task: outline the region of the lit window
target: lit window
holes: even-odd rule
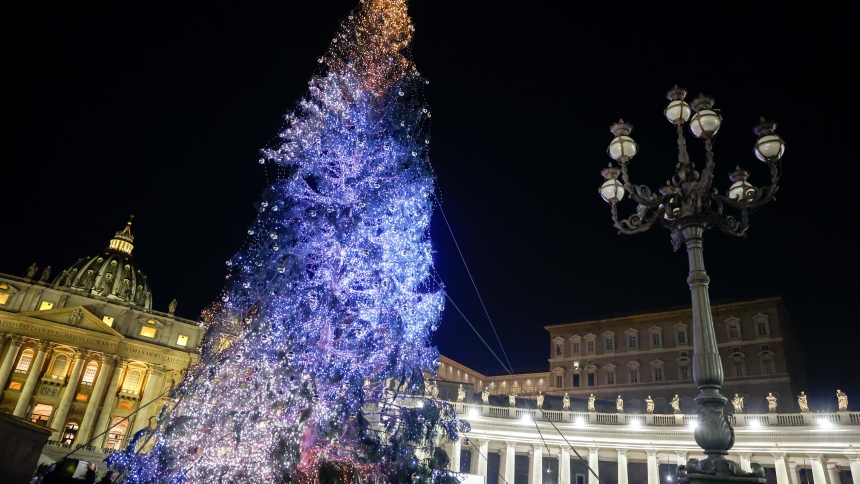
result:
[[[128,419],[121,417],[114,417],[112,424],[108,432],[108,438],[105,447],[108,449],[119,450],[122,446],[128,426]]]
[[[70,445],[74,442],[76,435],[79,429],[79,425],[73,422],[69,422],[64,428],[61,440],[62,444]]]
[[[8,294],[0,293],[0,305],[4,305],[7,304],[8,300],[10,295]]]
[[[79,401],[87,401],[88,399],[88,395],[83,393],[78,393],[75,399]]]
[[[151,325],[155,325],[156,323],[156,321],[152,319],[149,319],[148,321],[147,319],[147,323]]]
[[[9,384],[9,389],[12,390],[21,390],[22,386],[21,382],[13,382]]]
[[[121,403],[120,401],[119,407],[125,409],[132,409],[133,407],[132,403],[128,401],[122,401]]]
[[[49,310],[53,308],[54,306],[54,302],[44,301],[42,301],[40,305],[39,310]]]
[[[156,334],[156,329],[151,327],[142,327],[139,335],[150,338],[154,338]]]
[[[177,339],[176,344],[183,347],[187,346],[188,340],[188,336],[183,335],[179,335]]]
[[[68,365],[68,357],[64,355],[60,355],[55,358],[52,368],[51,372],[51,376],[57,378],[64,378],[66,374],[66,370]]]
[[[123,390],[131,391],[132,392],[136,392],[139,390],[141,377],[141,372],[138,370],[132,370],[126,377],[123,386]]]
[[[103,322],[110,327],[112,327],[114,322],[115,318],[108,316],[104,316],[103,318]]]
[[[83,384],[87,384],[91,385],[94,380],[98,370],[98,363],[92,360],[87,366],[81,381]]]
[[[37,404],[34,408],[31,414],[30,419],[33,423],[46,426],[51,417],[53,409],[52,405]]]
[[[21,373],[27,373],[34,357],[34,353],[32,349],[26,349],[22,353],[15,371]]]

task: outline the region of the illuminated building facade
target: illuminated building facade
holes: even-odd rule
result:
[[[79,259],[51,280],[49,266],[37,276],[38,268],[33,264],[24,277],[0,274],[0,411],[24,418],[53,430],[52,438],[44,452],[48,457],[59,457],[80,445],[86,446],[76,457],[101,461],[105,453],[123,447],[134,432],[148,425],[166,401],[167,391],[179,382],[185,369],[197,360],[197,348],[204,331],[196,322],[174,316],[176,301],[171,302],[167,312],[154,311],[152,292],[146,277],[138,267],[132,255],[134,241],[130,223],[110,240],[108,247],[96,255]]]

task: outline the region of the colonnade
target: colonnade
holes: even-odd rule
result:
[[[53,397],[39,397],[33,402],[33,396],[42,378],[46,359],[55,343],[48,340],[38,340],[17,335],[0,335],[0,348],[6,350],[0,365],[0,395],[14,396],[7,387],[12,379],[13,367],[17,362],[22,346],[26,343],[35,342],[37,351],[28,368],[27,377],[22,386],[12,413],[16,417],[27,418],[33,403],[46,403],[56,407],[51,418],[49,427],[53,432],[51,439],[57,441],[61,438],[80,384],[83,367],[89,356],[96,355],[100,361],[98,372],[82,416],[73,445],[84,445],[95,435],[106,434],[91,444],[98,448],[105,444],[108,429],[124,376],[128,374],[130,359],[93,352],[83,349],[76,349],[64,381],[65,385],[60,389],[59,401]],[[165,367],[148,363],[137,405],[144,405],[157,397],[164,384]],[[139,412],[134,419],[127,436],[148,425],[158,405],[150,405]]]
[[[571,462],[572,456],[570,447],[508,441],[500,441],[463,435],[458,441],[449,443],[447,449],[451,458],[448,469],[461,470],[461,450],[471,451],[471,464],[468,473],[484,477],[488,477],[488,457],[493,453],[499,453],[498,484],[545,484],[548,474],[543,465],[543,457],[558,459],[558,484],[577,484],[576,480],[571,480]],[[744,470],[751,471],[751,463],[757,461],[765,467],[774,467],[777,484],[801,484],[800,472],[803,468],[812,474],[812,480],[817,484],[860,484],[860,453],[837,455],[816,453],[799,455],[780,452],[759,453],[743,452],[731,452],[728,458],[739,463]],[[599,484],[600,462],[615,460],[617,467],[617,484],[660,484],[660,457],[670,456],[664,463],[684,464],[692,452],[688,450],[675,450],[588,446],[584,448],[575,448],[579,455],[587,462],[589,470],[584,480],[589,484]],[[517,455],[528,456],[527,482],[520,481],[515,474],[515,459]],[[646,463],[646,475],[630,475],[630,453],[636,453],[637,461]],[[854,482],[842,482],[840,471],[847,460]],[[692,455],[703,460],[704,455]]]

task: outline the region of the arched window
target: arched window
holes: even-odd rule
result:
[[[31,349],[25,349],[22,353],[15,371],[21,373],[27,373],[34,357],[34,351]]]
[[[68,357],[64,355],[60,355],[55,358],[52,368],[51,373],[52,377],[63,378],[65,377],[66,371],[68,364]]]
[[[93,382],[98,371],[98,362],[92,361],[87,364],[84,374],[81,381],[82,383],[91,385]]]
[[[126,377],[123,386],[123,390],[135,392],[139,391],[140,386],[141,374],[140,370],[135,370],[130,371]]]
[[[119,450],[122,446],[128,426],[128,420],[122,417],[114,417],[112,425],[109,429],[107,442],[105,447],[109,449]]]

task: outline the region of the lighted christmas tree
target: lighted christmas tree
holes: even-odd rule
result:
[[[439,446],[439,437],[454,438],[465,424],[458,421],[450,405],[426,397],[424,375],[438,366],[438,351],[429,344],[443,308],[443,297],[430,277],[432,248],[428,237],[434,182],[428,158],[430,113],[421,94],[425,82],[408,56],[413,29],[404,0],[364,0],[342,24],[296,112],[287,116],[278,144],[264,150],[261,162],[276,164],[282,177],[264,191],[257,221],[250,227],[247,247],[228,261],[228,284],[221,300],[211,312],[201,359],[173,394],[174,409],[162,411],[156,430],[137,435],[129,450],[108,461],[134,483],[194,482],[344,482],[455,482],[454,475],[444,471],[449,458]]]

